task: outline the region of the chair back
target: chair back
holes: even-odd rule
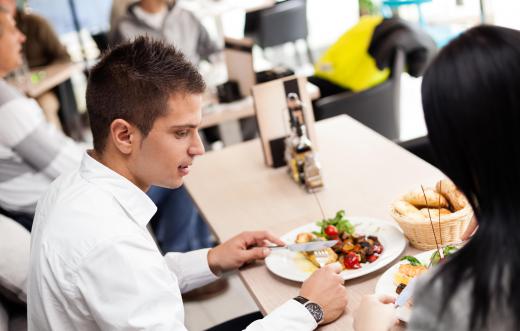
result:
[[[394,55],[393,64],[390,77],[383,83],[367,90],[358,93],[350,92],[345,92],[320,99],[315,104],[315,116],[317,120],[320,120],[342,114],[346,114],[391,140],[399,140],[400,130],[400,103],[401,75],[404,69],[405,59],[405,55],[401,50],[397,49]]]
[[[302,39],[306,39],[308,35],[308,30],[306,10],[306,0],[289,0],[284,2],[278,3],[272,7],[248,14],[246,17],[246,35],[251,36],[261,48],[278,46],[288,42],[293,42]]]

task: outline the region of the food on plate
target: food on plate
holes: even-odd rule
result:
[[[295,242],[300,243],[321,240],[338,240],[337,244],[331,248],[327,249],[328,255],[328,259],[325,264],[333,263],[337,261],[342,265],[344,269],[360,269],[364,263],[371,263],[377,260],[384,249],[377,236],[369,236],[361,234],[357,234],[353,225],[344,216],[344,210],[339,210],[334,218],[323,220],[317,223],[321,230],[310,233],[301,233],[297,235]],[[316,266],[320,267],[320,263],[317,260],[313,252],[304,252],[303,255]]]
[[[431,188],[425,188],[424,193],[421,188],[407,193],[399,200],[393,203],[393,207],[398,214],[406,216],[413,219],[424,220],[436,220],[446,215],[449,215],[462,209],[468,205],[467,200],[451,181],[447,179],[442,179],[435,185],[435,189]]]
[[[396,292],[399,295],[409,283],[413,279],[418,276],[424,273],[432,266],[437,265],[456,252],[458,248],[450,245],[442,248],[442,252],[444,257],[442,259],[438,250],[435,250],[430,257],[428,264],[423,263],[413,256],[404,256],[400,261],[407,261],[399,266],[398,270],[394,275],[394,284],[397,285]]]

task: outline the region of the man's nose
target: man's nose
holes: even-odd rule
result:
[[[205,149],[199,134],[197,130],[197,132],[196,135],[195,135],[191,145],[188,152],[191,156],[199,156],[204,154],[205,153]]]

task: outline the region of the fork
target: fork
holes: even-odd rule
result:
[[[329,258],[329,253],[327,250],[323,249],[322,250],[314,251],[314,255],[320,267],[320,268],[326,265]]]

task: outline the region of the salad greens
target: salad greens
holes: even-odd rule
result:
[[[406,260],[407,261],[413,266],[422,266],[423,264],[416,258],[412,256],[405,256],[400,260],[402,261]]]
[[[455,246],[450,245],[443,248],[443,254],[445,258],[453,254],[459,249]],[[439,252],[436,250],[432,255],[430,258],[430,262],[432,266],[438,265],[441,259]]]
[[[407,261],[413,266],[427,266],[422,263],[416,258],[413,256],[405,256],[400,260],[403,261]],[[442,247],[444,257],[446,258],[447,257],[454,254],[454,253],[459,249],[455,246],[450,245],[443,248]],[[434,266],[438,264],[441,261],[439,252],[437,250],[432,253],[432,254],[430,258],[430,265]]]
[[[345,218],[345,210],[341,210],[336,213],[334,218],[329,219],[325,219],[316,223],[320,227],[320,231],[313,231],[314,234],[320,237],[326,237],[325,230],[327,226],[331,225],[335,226],[337,230],[340,234],[344,232],[349,233],[347,234],[353,235],[355,231],[355,228],[349,220]]]

